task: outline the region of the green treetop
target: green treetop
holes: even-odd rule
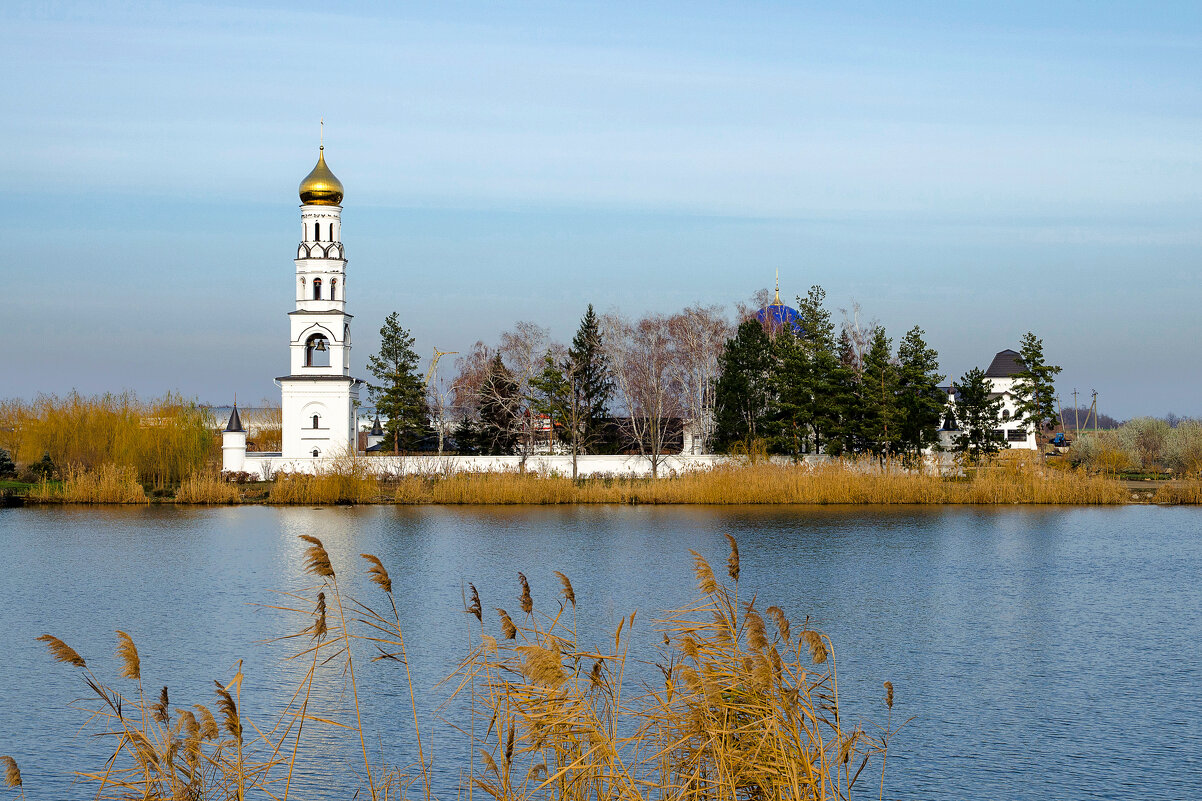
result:
[[[974,368],[963,376],[957,386],[959,395],[954,405],[955,418],[960,431],[955,440],[955,450],[969,455],[975,461],[984,456],[991,455],[1008,446],[993,433],[998,427],[1003,400],[1001,396],[994,396],[991,382],[981,368]]]
[[[1043,342],[1029,331],[1021,340],[1020,353],[1026,368],[1016,377],[1014,392],[1018,399],[1015,412],[1016,419],[1023,421],[1027,430],[1039,433],[1046,424],[1054,424],[1058,419],[1054,380],[1055,376],[1061,372],[1062,367],[1047,364],[1043,351]]]
[[[368,368],[378,383],[367,385],[378,413],[387,416],[385,446],[395,453],[413,449],[421,439],[430,432],[428,406],[423,381],[416,371],[419,359],[413,348],[414,338],[400,325],[397,312],[392,312],[380,330],[381,344],[379,353],[369,357]]]
[[[941,422],[947,394],[939,389],[939,384],[944,378],[938,371],[938,353],[925,343],[923,330],[916,325],[906,334],[898,348],[898,397],[899,423],[897,445],[899,452],[908,460],[915,460],[924,449],[934,444],[938,438],[937,431]]]

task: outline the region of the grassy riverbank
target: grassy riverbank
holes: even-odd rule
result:
[[[131,471],[106,464],[92,470],[70,470],[61,482],[43,482],[28,489],[27,501],[45,503],[135,503],[224,504],[257,503],[290,505],[357,504],[671,504],[1120,504],[1133,502],[1202,503],[1202,483],[1177,481],[1139,491],[1114,478],[1065,467],[1049,467],[1038,456],[1010,454],[989,464],[946,475],[930,471],[884,470],[874,463],[836,462],[820,465],[758,463],[738,464],[662,478],[593,478],[574,481],[563,476],[528,473],[469,473],[378,478],[370,473],[363,459],[347,459],[318,475],[280,474],[272,482],[229,483],[213,472],[194,472],[173,489],[146,491]]]

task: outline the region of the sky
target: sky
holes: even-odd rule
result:
[[[779,271],[783,298],[822,284],[837,320],[856,306],[897,340],[915,324],[924,328],[946,374],[957,377],[1033,331],[1062,372],[1057,385],[1063,401],[1097,389],[1101,411],[1123,418],[1144,414],[1202,415],[1202,81],[1202,3],[1178,3],[550,2],[322,3],[291,1],[240,4],[19,2],[7,4],[2,32],[9,69],[0,89],[3,106],[0,210],[8,230],[0,250],[0,314],[9,344],[0,358],[0,397],[129,390],[151,397],[172,389],[210,403],[279,398],[271,379],[285,373],[300,209],[295,187],[315,163],[322,116],[328,164],[343,182],[348,309],[354,316],[353,374],[363,376],[385,315],[395,310],[423,356],[493,342],[517,320],[533,320],[567,341],[588,304],[633,315],[747,300]]]

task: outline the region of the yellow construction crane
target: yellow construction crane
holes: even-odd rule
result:
[[[431,382],[436,374],[437,365],[440,358],[445,355],[455,355],[459,352],[443,352],[434,347],[432,361],[425,377],[425,384],[428,389],[431,385]]]

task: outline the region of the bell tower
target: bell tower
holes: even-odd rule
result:
[[[299,186],[302,231],[295,258],[295,309],[290,312],[290,373],[277,379],[282,391],[282,455],[284,459],[307,459],[337,456],[357,445],[355,412],[361,380],[350,377],[350,315],[346,311],[346,259],[341,237],[341,205],[344,195],[343,186],[326,164],[322,142],[317,163]]]

